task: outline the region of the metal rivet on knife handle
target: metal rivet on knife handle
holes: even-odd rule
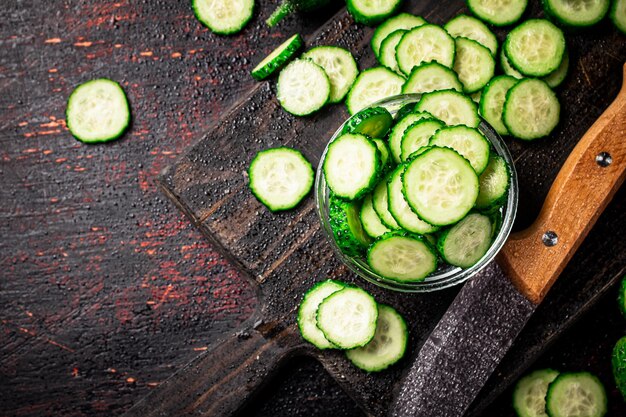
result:
[[[541,302],[556,279],[595,223],[597,219],[624,181],[626,174],[626,142],[623,138],[626,131],[626,88],[624,84],[616,99],[584,135],[568,157],[551,187],[537,219],[530,228],[511,236],[498,256],[498,260],[520,292],[533,302],[537,304]],[[545,249],[552,239],[544,239],[544,232],[558,230],[558,245],[552,246],[550,250]]]
[[[542,242],[543,242],[545,246],[550,247],[555,246],[558,242],[558,235],[553,231],[547,231],[543,234],[542,238]]]

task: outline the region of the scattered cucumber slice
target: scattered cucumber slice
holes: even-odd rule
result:
[[[469,268],[475,264],[487,253],[492,241],[492,225],[489,217],[479,213],[470,213],[452,227],[442,232],[439,236],[437,243],[437,247],[444,260],[451,265],[457,266],[463,268]]]
[[[428,243],[423,239],[416,235],[411,235],[405,232],[391,232],[382,236],[370,246],[367,257],[369,266],[377,273],[385,278],[400,282],[416,282],[421,281],[436,269],[437,265],[437,257]]]
[[[329,79],[324,69],[309,60],[301,59],[296,59],[290,63],[280,72],[277,84],[277,98],[284,110],[291,114],[298,116],[303,116],[311,114],[320,109],[329,101],[331,87]]]
[[[428,62],[413,68],[409,76],[402,89],[402,93],[406,94],[411,93],[416,93],[421,94],[441,90],[453,89],[457,91],[462,91],[463,87],[456,72],[449,68],[436,62]]]
[[[444,28],[452,37],[456,38],[461,37],[473,40],[488,48],[493,56],[495,56],[498,48],[498,42],[496,37],[492,31],[481,21],[473,17],[462,14],[456,16],[445,24]]]
[[[502,114],[507,92],[519,81],[515,78],[508,75],[502,75],[493,78],[485,87],[481,96],[479,108],[482,116],[496,131],[499,135],[508,135],[509,133],[502,120]]]
[[[586,372],[579,373],[561,373],[549,386],[546,398],[546,410],[548,415],[552,417],[576,417],[580,416],[591,417],[601,417],[605,415],[607,411],[607,399],[604,387],[598,378],[591,374]]]
[[[462,219],[470,210],[474,206],[478,193],[479,184],[477,175],[467,160],[461,156],[455,151],[448,148],[433,147],[413,158],[408,165],[402,177],[404,195],[411,208],[417,213],[420,218],[429,223],[438,226],[450,225]]]
[[[516,412],[519,417],[548,417],[545,411],[546,400],[546,396],[549,384],[553,382],[555,378],[559,375],[559,372],[551,369],[542,369],[533,372],[520,379],[514,388],[513,397],[513,406]]]
[[[489,50],[478,42],[465,38],[459,37],[455,39],[456,48],[456,52],[454,64],[454,71],[456,72],[465,92],[470,94],[480,90],[490,81],[495,72],[495,61]]]
[[[431,115],[425,112],[415,112],[408,114],[399,120],[391,130],[388,141],[391,153],[393,158],[396,163],[400,163],[402,151],[401,144],[406,130],[413,124],[421,120],[428,119],[434,119]]]
[[[386,305],[378,304],[378,318],[374,337],[369,343],[362,347],[346,351],[346,356],[355,366],[368,372],[376,372],[384,370],[398,361],[404,356],[408,340],[408,330],[405,322],[401,315],[393,308]]]
[[[358,69],[357,64],[352,54],[347,50],[343,48],[334,46],[319,46],[313,48],[302,55],[302,58],[310,59],[325,70],[330,82],[330,92],[329,103],[339,103],[346,95],[355,81],[358,74]]]
[[[610,12],[610,17],[612,21],[618,30],[624,34],[626,34],[626,0],[613,0],[612,5]]]
[[[479,177],[479,193],[476,202],[477,209],[488,211],[494,208],[501,206],[505,201],[510,184],[510,170],[507,164],[501,156],[492,153],[490,157],[489,162],[486,168]]]
[[[349,202],[341,200],[333,196],[329,205],[329,221],[335,240],[342,251],[350,256],[357,256],[362,254],[366,248],[371,242],[371,240],[363,228],[360,219],[360,202]]]
[[[525,76],[522,74],[514,68],[513,68],[505,54],[504,49],[502,49],[500,53],[500,63],[504,74],[511,76],[517,79],[521,79]]]
[[[402,138],[401,147],[401,160],[405,161],[409,159],[409,156],[421,148],[429,145],[429,141],[434,134],[445,126],[441,121],[433,119],[425,119],[414,123],[406,129]]]
[[[380,64],[401,75],[403,75],[398,66],[396,58],[396,50],[397,46],[401,39],[408,30],[397,30],[392,33],[385,38],[380,47],[380,51],[378,57]]]
[[[255,4],[254,0],[192,0],[192,7],[195,15],[198,20],[216,34],[227,35],[240,32],[252,18]]]
[[[369,26],[374,26],[396,13],[402,4],[402,0],[387,0],[383,1],[361,0],[346,0],[347,9],[357,23],[360,23]]]
[[[397,30],[409,30],[427,23],[423,18],[406,13],[401,13],[386,20],[379,26],[375,30],[370,43],[374,54],[378,57],[380,48],[383,41],[392,33]]]
[[[399,68],[404,74],[409,75],[414,67],[421,65],[423,63],[434,61],[451,68],[454,62],[455,52],[455,46],[454,39],[442,28],[436,25],[430,24],[424,24],[406,33],[400,41],[396,49],[396,58]]]
[[[328,147],[323,165],[323,171],[328,186],[338,197],[349,200],[355,200],[368,193],[373,189],[377,182],[381,169],[380,153],[374,143],[364,135],[348,133],[336,138]]]
[[[81,142],[92,144],[106,142],[119,138],[129,126],[130,120],[130,110],[126,96],[121,86],[117,82],[104,78],[84,82],[74,89],[68,100],[66,110],[66,123],[71,134]]]
[[[386,136],[393,122],[393,118],[389,112],[383,107],[373,107],[362,110],[350,118],[343,128],[343,133],[358,133],[366,135],[371,138],[382,138]]]
[[[249,186],[256,198],[273,212],[291,209],[298,205],[310,191],[313,185],[314,173],[311,165],[299,151],[285,147],[279,147],[258,152],[251,162],[248,173],[250,181]]]
[[[326,339],[324,335],[317,326],[316,321],[317,310],[322,301],[330,295],[346,287],[344,283],[333,280],[326,280],[315,285],[306,293],[299,307],[297,318],[297,323],[301,334],[304,339],[320,349],[327,349],[336,347]]]
[[[616,342],[612,352],[612,370],[616,385],[620,392],[623,398],[626,400],[626,335]]]
[[[348,110],[351,115],[372,104],[385,98],[400,94],[405,79],[392,71],[384,67],[376,67],[364,71],[360,73],[349,92],[346,101],[346,105]]]
[[[544,19],[529,19],[515,28],[507,35],[503,49],[510,64],[518,71],[527,76],[539,77],[547,75],[557,69],[561,64],[565,50],[565,39],[562,31],[552,23]]]
[[[386,227],[393,230],[399,229],[400,227],[390,212],[388,202],[388,193],[387,184],[388,176],[379,181],[372,194],[373,207],[376,213]]]
[[[437,131],[432,137],[428,145],[432,146],[445,147],[452,149],[468,160],[475,172],[479,175],[485,170],[489,161],[490,151],[490,143],[479,130],[465,126],[453,126],[451,127],[445,127]]]
[[[392,231],[384,225],[377,214],[374,209],[371,195],[369,195],[364,198],[360,214],[360,218],[364,229],[369,236],[373,238],[377,238],[388,232]]]
[[[542,78],[551,88],[555,88],[562,84],[567,76],[569,68],[569,54],[566,48],[561,63],[557,69],[551,73],[546,76],[542,77]]]
[[[347,287],[332,294],[322,301],[317,310],[317,326],[324,334],[327,340],[342,349],[350,349],[363,346],[372,340],[375,334],[378,315],[377,304],[371,295],[359,288]]]
[[[604,18],[610,7],[610,0],[542,0],[543,7],[547,15],[551,17],[562,25],[577,28],[593,26]]]
[[[468,7],[472,13],[482,20],[494,26],[505,26],[510,25],[518,21],[525,11],[528,4],[528,0],[467,0]]]
[[[463,94],[453,90],[446,90],[427,93],[423,95],[416,108],[417,111],[427,112],[442,121],[449,125],[465,125],[469,127],[478,127],[480,121],[476,104],[474,103],[472,99]]]
[[[299,34],[295,34],[284,42],[259,63],[251,72],[251,76],[257,80],[262,80],[272,75],[295,56],[299,49],[303,46],[304,42],[302,38]]]
[[[523,79],[510,89],[507,94],[503,110],[503,121],[510,134],[520,139],[527,140],[532,140],[547,136],[552,132],[559,122],[560,112],[560,104],[555,94],[544,81],[537,79]]]

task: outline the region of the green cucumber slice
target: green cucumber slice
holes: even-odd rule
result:
[[[387,183],[389,176],[387,176],[380,181],[373,191],[372,196],[373,208],[385,226],[390,229],[395,230],[400,228],[395,219],[389,211],[388,201],[388,194]]]
[[[555,88],[562,84],[567,76],[569,68],[569,56],[567,48],[564,53],[563,58],[559,67],[554,71],[546,76],[542,77],[542,78],[551,88]]]
[[[546,396],[549,384],[553,382],[559,374],[559,372],[551,369],[542,369],[533,372],[520,379],[514,388],[513,397],[513,406],[516,412],[519,417],[548,417],[545,411],[546,400]]]
[[[446,90],[442,91],[437,91],[424,94],[417,105],[416,110],[428,113],[449,125],[465,125],[469,127],[478,127],[480,120],[478,113],[477,107],[473,100],[463,94],[453,90]]]
[[[298,327],[303,338],[315,346],[320,349],[324,349],[337,348],[333,344],[326,339],[324,335],[317,326],[316,321],[317,310],[322,301],[330,295],[346,287],[344,283],[333,280],[326,280],[315,285],[306,293],[298,309],[297,321]]]
[[[451,69],[436,62],[428,62],[413,68],[413,69],[402,89],[402,94],[407,94],[411,93],[422,94],[434,91],[452,89],[458,91],[462,91],[463,87],[456,73]]]
[[[480,90],[490,81],[495,72],[495,61],[492,55],[488,49],[476,41],[461,37],[457,37],[455,41],[456,47],[456,52],[454,64],[454,71],[456,72],[465,92],[470,94]]]
[[[249,187],[256,198],[272,212],[287,210],[291,209],[298,205],[310,191],[313,185],[314,173],[311,165],[299,151],[285,147],[279,147],[258,152],[251,162],[248,172],[250,182]]]
[[[302,38],[299,34],[296,34],[291,37],[282,43],[279,47],[274,50],[257,65],[251,72],[252,77],[259,81],[269,77],[281,68],[295,56],[299,49],[303,46],[304,42]]]
[[[392,232],[384,235],[377,240],[370,246],[367,257],[368,263],[373,270],[380,275],[385,278],[399,282],[417,282],[421,281],[432,272],[436,270],[437,264],[437,256],[427,242],[419,236],[409,234],[405,232]]]
[[[510,134],[520,139],[527,140],[532,140],[547,136],[552,132],[559,122],[560,112],[560,104],[555,94],[544,81],[537,79],[523,79],[508,91],[503,109],[503,122]]]
[[[252,18],[255,4],[254,0],[192,0],[192,7],[195,15],[198,20],[216,34],[226,35],[233,34],[240,32]]]
[[[626,335],[616,342],[612,352],[612,370],[615,382],[617,387],[621,393],[622,397],[626,400]]]
[[[375,30],[371,40],[371,46],[374,53],[378,58],[380,48],[383,41],[392,33],[397,30],[409,30],[427,23],[422,17],[417,16],[406,13],[401,13],[386,20],[379,26]]]
[[[445,126],[441,121],[433,119],[426,119],[414,123],[405,130],[401,143],[401,160],[405,161],[409,159],[409,156],[421,148],[429,145],[429,141],[434,134]]]
[[[481,21],[473,17],[462,14],[456,16],[444,25],[444,29],[454,38],[462,37],[473,40],[488,48],[493,56],[495,56],[498,48],[498,42],[496,37],[492,31]]]
[[[433,147],[411,159],[402,177],[404,195],[411,208],[416,212],[421,219],[433,225],[440,226],[450,225],[462,219],[471,209],[474,205],[478,194],[479,185],[477,175],[467,160],[451,149],[446,148]]]
[[[376,184],[381,171],[380,153],[374,143],[364,135],[350,133],[341,135],[329,145],[324,159],[323,168],[324,175],[328,186],[335,195],[346,200],[355,200],[370,192]]]
[[[329,206],[329,222],[336,242],[342,252],[350,256],[358,256],[362,254],[366,248],[371,242],[371,240],[363,228],[359,217],[361,207],[359,202],[347,202],[332,196]]]
[[[332,294],[322,301],[317,310],[317,326],[324,334],[327,340],[342,349],[350,349],[363,346],[372,340],[375,334],[378,315],[377,304],[371,295],[359,288],[347,287]]]
[[[472,13],[482,20],[494,26],[505,26],[510,25],[518,21],[525,11],[528,4],[528,0],[467,0],[468,7]]]
[[[401,359],[404,355],[408,341],[408,331],[406,323],[400,314],[390,306],[378,304],[378,318],[374,338],[366,345],[362,347],[346,351],[346,356],[355,366],[368,372],[378,372],[383,370],[394,364]]]
[[[319,46],[313,48],[302,55],[302,58],[309,59],[324,69],[330,81],[330,90],[329,103],[337,103],[344,99],[356,79],[358,73],[358,69],[356,61],[351,53],[347,50],[343,48],[334,46]]]
[[[514,68],[513,67],[510,63],[504,51],[504,49],[502,49],[500,53],[500,62],[502,69],[505,74],[513,77],[517,79],[521,79],[525,76],[522,74]]]
[[[92,80],[84,83],[75,88],[68,99],[66,110],[66,123],[71,134],[80,141],[88,144],[107,142],[119,138],[127,128],[130,122],[130,108],[124,91],[118,83],[108,79],[102,78]]]
[[[618,30],[624,34],[626,34],[626,0],[613,0],[612,5],[610,12],[610,17],[615,26]]]
[[[562,31],[548,20],[542,19],[530,19],[516,27],[507,35],[503,49],[510,64],[521,73],[527,76],[539,77],[547,75],[556,70],[561,64],[565,50],[565,39]]]
[[[382,173],[386,172],[391,166],[391,156],[390,151],[386,143],[382,139],[374,138],[372,140],[376,145],[379,151],[380,151],[381,159]]]
[[[548,415],[552,417],[576,417],[580,416],[591,417],[601,417],[605,415],[607,411],[607,399],[604,387],[597,377],[587,372],[582,372],[578,373],[561,373],[549,386],[546,398],[546,410]]]
[[[489,159],[489,162],[486,168],[479,177],[479,193],[476,202],[476,208],[486,211],[489,211],[502,205],[506,199],[508,190],[510,185],[510,180],[511,176],[509,167],[503,158],[498,155],[492,153]]]
[[[402,0],[387,0],[383,1],[361,0],[347,0],[346,3],[348,12],[350,13],[356,22],[369,26],[374,26],[390,17],[396,13],[402,4]]]
[[[430,24],[425,24],[407,32],[400,41],[396,49],[396,58],[399,68],[404,74],[409,75],[414,67],[418,66],[426,62],[435,61],[447,67],[451,68],[454,62],[455,50],[455,46],[454,39],[442,28],[436,25]]]
[[[388,141],[390,150],[393,158],[396,163],[400,163],[402,151],[401,147],[402,139],[406,130],[413,124],[421,120],[428,119],[434,119],[431,115],[425,112],[417,112],[415,113],[410,113],[399,120],[391,130]]]
[[[360,216],[361,222],[365,231],[369,236],[373,238],[377,238],[388,232],[392,231],[384,225],[377,214],[374,209],[371,195],[369,195],[364,198],[361,209]]]
[[[397,30],[392,33],[385,38],[381,45],[378,57],[380,64],[388,68],[398,74],[403,75],[398,66],[396,58],[396,49],[398,44],[405,33],[407,33],[407,30]]]
[[[284,110],[291,114],[298,116],[303,116],[311,114],[320,109],[329,101],[331,87],[329,79],[324,69],[309,60],[301,59],[296,59],[287,65],[279,74],[277,85],[277,98]]]
[[[437,131],[432,137],[428,145],[433,146],[446,147],[454,150],[468,160],[475,172],[479,175],[485,170],[489,161],[490,151],[490,143],[481,132],[477,129],[464,126],[454,126],[450,127],[445,127]]]
[[[358,133],[363,134],[371,138],[381,138],[386,136],[393,122],[393,118],[387,109],[383,107],[373,107],[362,110],[350,118],[343,128],[343,133]]]
[[[492,223],[488,216],[478,213],[470,213],[456,224],[450,228],[442,232],[439,237],[437,243],[437,247],[444,260],[449,264],[463,268],[469,268],[475,264],[487,253],[492,241]]]
[[[405,80],[404,78],[384,67],[376,67],[364,71],[360,73],[350,90],[346,99],[346,105],[348,110],[351,115],[376,102],[385,98],[400,94]]]
[[[496,131],[499,135],[508,135],[509,133],[502,120],[502,114],[507,92],[519,81],[515,78],[508,75],[502,75],[493,78],[485,87],[481,96],[479,108],[480,112],[483,117]]]
[[[586,27],[592,26],[601,21],[609,10],[610,4],[610,0],[542,0],[543,7],[547,15],[551,17],[562,25],[575,28]]]

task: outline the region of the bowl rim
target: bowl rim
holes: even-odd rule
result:
[[[465,269],[449,266],[439,269],[421,281],[413,282],[402,282],[383,277],[371,270],[364,259],[350,257],[342,252],[335,241],[328,217],[328,205],[330,191],[326,184],[323,172],[323,165],[327,152],[330,143],[340,136],[345,125],[354,115],[344,121],[334,133],[326,144],[317,167],[314,187],[316,208],[323,231],[336,256],[356,275],[380,287],[401,292],[428,292],[442,289],[457,285],[473,277],[493,260],[504,244],[511,232],[517,212],[519,194],[518,181],[513,159],[503,139],[488,122],[481,117],[478,128],[485,136],[495,150],[497,154],[504,158],[509,167],[511,177],[507,199],[501,210],[502,218],[502,224],[487,253],[473,266]],[[400,94],[377,101],[366,108],[379,107],[385,107],[394,117],[400,108],[407,104],[416,103],[421,99],[421,94]]]

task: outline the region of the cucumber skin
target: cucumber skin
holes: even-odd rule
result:
[[[550,5],[550,0],[543,0],[541,1],[545,14],[558,25],[565,28],[570,29],[574,29],[587,28],[595,25],[601,21],[606,15],[609,11],[611,7],[611,0],[606,0],[606,6],[604,10],[599,17],[595,20],[586,24],[582,24],[574,22],[568,21],[564,16],[559,16],[558,12]]]
[[[367,26],[374,26],[382,22],[397,13],[401,6],[402,6],[403,0],[388,0],[396,3],[390,12],[371,16],[367,16],[361,13],[358,8],[354,3],[358,2],[360,0],[347,0],[346,3],[347,9],[348,11],[355,21],[355,22],[363,24]]]
[[[273,60],[269,62],[263,67],[251,72],[251,76],[258,81],[264,80],[272,75],[283,67],[291,60],[304,44],[303,38],[298,33],[297,35],[289,45]]]
[[[89,145],[109,142],[120,138],[126,131],[131,123],[132,117],[128,100],[125,91],[119,83],[111,79],[104,77],[90,80],[76,86],[68,98],[65,113],[66,121],[66,125],[70,133],[76,139],[81,142]],[[116,84],[123,93],[126,105],[128,116],[124,127],[115,135],[111,137],[99,140],[85,140],[77,135],[72,131],[70,118],[68,114],[68,110],[72,97],[80,87],[85,86],[89,84],[100,80],[104,80]]]
[[[405,104],[404,106],[400,108],[396,114],[395,119],[397,121],[401,120],[403,118],[407,115],[414,112],[417,105],[417,101],[413,103]]]
[[[363,229],[360,218],[360,202],[347,202],[335,197],[331,197],[329,204],[329,221],[335,241],[343,253],[349,256],[362,256],[368,246],[360,241],[349,226],[347,210],[356,210],[356,218],[358,221],[361,229],[362,235],[369,239],[369,237]]]
[[[617,387],[626,402],[626,335],[617,341],[612,352],[612,368],[613,374]]]
[[[247,25],[254,15],[256,8],[256,2],[253,2],[252,9],[249,16],[238,26],[230,30],[222,31],[214,29],[211,25],[202,18],[198,12],[196,6],[196,0],[192,0],[192,7],[194,14],[196,18],[201,24],[209,29],[214,33],[221,35],[233,35],[239,33]]]
[[[301,316],[300,308],[304,303],[309,295],[313,293],[316,289],[330,282],[334,283],[341,286],[346,289],[350,285],[341,281],[330,279],[326,280],[317,283],[306,292],[298,308],[298,313],[296,321],[300,334],[304,340],[312,344],[317,348],[323,350],[328,349],[332,349],[333,347],[320,346],[305,337],[302,327],[300,316]]]
[[[375,107],[371,108],[367,108],[360,111],[351,117],[342,130],[342,134],[349,133],[358,133],[363,134],[371,138],[377,138],[379,139],[385,137],[389,130],[393,122],[393,118],[387,109],[383,107]],[[387,126],[383,133],[373,136],[364,133],[357,130],[359,126],[373,116],[382,116],[386,118]]]

